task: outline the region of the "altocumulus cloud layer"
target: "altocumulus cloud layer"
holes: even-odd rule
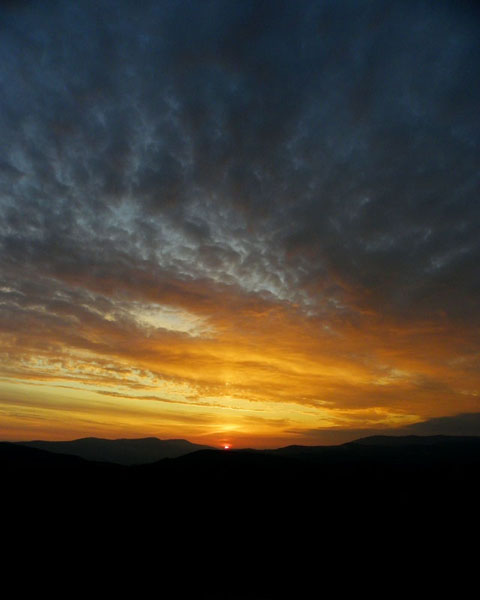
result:
[[[3,379],[0,408],[8,426],[2,434],[25,437],[30,430],[59,436],[79,432],[186,432],[193,436],[282,439],[334,426],[360,428],[396,425],[477,410],[479,389],[479,261],[480,13],[473,2],[234,1],[176,2],[12,2],[3,9],[0,36],[0,278],[0,329]],[[78,424],[65,430],[65,419]]]

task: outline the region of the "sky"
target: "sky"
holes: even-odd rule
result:
[[[480,9],[474,1],[276,0],[48,1],[2,3],[0,21],[0,440],[142,437],[185,438],[195,442],[238,447],[338,443],[372,433],[480,433],[480,151]]]

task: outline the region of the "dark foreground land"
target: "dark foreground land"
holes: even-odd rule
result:
[[[476,571],[479,509],[480,438],[418,437],[401,438],[376,437],[334,447],[291,447],[270,451],[229,451],[203,450],[145,465],[127,466],[94,461],[14,444],[0,443],[0,469],[4,544],[13,569],[25,567],[19,586],[33,582],[53,586],[66,576],[78,589],[96,585],[100,594],[133,593],[140,598],[151,593],[160,598],[300,598],[343,596],[355,589],[374,597],[393,597],[417,594],[432,595],[435,585],[460,597],[461,588]]]

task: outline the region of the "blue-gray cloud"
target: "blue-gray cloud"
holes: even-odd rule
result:
[[[400,2],[182,1],[133,3],[106,1],[10,3],[3,10],[0,37],[0,131],[3,146],[0,155],[0,266],[3,285],[15,288],[41,278],[86,282],[85,276],[115,279],[118,291],[138,268],[150,282],[197,279],[235,286],[249,294],[264,294],[283,302],[299,302],[313,312],[375,310],[401,318],[449,318],[478,323],[480,240],[479,236],[480,18],[475,5],[465,2]]]

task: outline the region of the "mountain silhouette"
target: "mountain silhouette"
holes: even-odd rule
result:
[[[480,463],[480,437],[470,436],[382,436],[365,437],[338,446],[309,446],[295,445],[269,450],[242,449],[225,451],[195,444],[183,439],[161,440],[157,438],[125,439],[114,440],[94,438],[86,438],[63,442],[39,441],[8,443],[2,442],[3,456],[21,464],[25,462],[66,466],[80,463],[68,459],[83,459],[82,466],[93,462],[136,467],[140,473],[148,473],[151,467],[169,472],[177,470],[205,470],[226,469],[230,472],[246,469],[261,470],[297,470],[314,465],[327,469],[332,466],[384,466],[390,468],[413,468]]]
[[[6,471],[13,470],[31,470],[31,471],[48,469],[53,470],[63,470],[65,471],[82,469],[88,471],[98,467],[105,467],[109,468],[114,466],[107,463],[103,463],[96,461],[92,461],[76,456],[49,451],[37,448],[32,448],[14,443],[4,442],[0,442],[0,470]]]
[[[104,439],[91,437],[68,441],[39,441],[17,442],[23,446],[45,450],[50,452],[77,456],[92,461],[109,462],[124,465],[133,465],[153,463],[165,458],[176,458],[195,451],[212,448],[210,446],[194,444],[184,439],[173,439],[163,440],[153,437],[137,439]]]
[[[140,488],[144,482],[161,482],[164,487],[190,495],[192,489],[199,489],[210,498],[225,495],[231,504],[243,506],[252,494],[267,497],[273,502],[275,498],[289,499],[294,505],[300,500],[307,505],[318,500],[336,507],[349,504],[353,494],[357,506],[377,504],[381,498],[386,503],[391,502],[433,499],[438,495],[455,497],[463,492],[473,493],[476,489],[478,472],[480,468],[480,438],[455,438],[436,436],[432,439],[419,441],[409,436],[401,439],[360,440],[338,446],[294,446],[273,450],[205,450],[151,464],[137,467],[130,473]]]
[[[435,436],[429,439],[409,436],[395,439],[383,436],[359,440],[338,446],[293,446],[272,450],[226,450],[204,449],[150,463],[123,465],[102,461],[90,462],[81,457],[57,453],[60,448],[69,447],[68,443],[62,443],[52,452],[19,444],[2,443],[0,447],[0,476],[9,488],[19,492],[24,487],[54,491],[60,487],[78,502],[81,497],[109,498],[109,510],[118,502],[118,498],[127,499],[134,505],[141,501],[143,510],[148,506],[153,511],[159,502],[174,514],[183,506],[186,514],[190,513],[192,502],[213,518],[232,512],[256,520],[254,499],[261,499],[262,504],[274,507],[284,504],[292,507],[321,505],[325,511],[348,511],[353,497],[356,510],[370,511],[374,505],[379,513],[392,506],[429,505],[437,505],[439,497],[453,505],[461,499],[464,506],[477,499],[477,482],[480,469],[480,438]],[[90,449],[95,448],[94,458],[137,461],[143,456],[152,461],[152,453],[125,454],[125,448],[145,440],[78,440],[69,444],[74,447],[79,442]],[[148,440],[140,449],[151,446],[162,449],[162,440]],[[196,448],[183,441],[174,450]],[[116,449],[118,453],[99,452],[104,447]]]
[[[438,547],[440,557],[445,551],[445,539],[460,530],[469,531],[478,511],[478,475],[480,468],[480,438],[422,438],[408,436],[404,438],[369,438],[338,446],[293,446],[272,450],[223,450],[205,449],[147,464],[129,466],[88,461],[82,458],[11,443],[0,443],[0,482],[5,516],[14,530],[18,557],[25,538],[18,534],[19,527],[38,542],[33,555],[44,571],[55,556],[55,564],[78,575],[78,565],[88,556],[88,568],[116,575],[110,580],[123,588],[128,573],[135,573],[135,586],[151,573],[158,579],[159,568],[163,577],[176,572],[174,585],[192,587],[191,592],[179,592],[176,597],[189,597],[249,600],[256,597],[269,599],[312,597],[298,593],[298,574],[288,583],[288,573],[303,571],[342,583],[346,573],[354,586],[367,575],[370,583],[372,562],[377,572],[396,582],[399,565],[424,565]],[[203,597],[198,590],[209,591]]]

